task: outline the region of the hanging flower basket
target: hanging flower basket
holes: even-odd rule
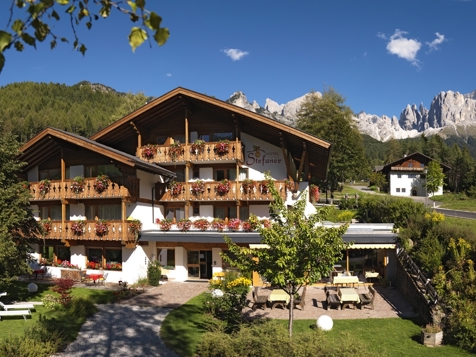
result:
[[[215,146],[214,150],[217,155],[222,156],[228,154],[230,144],[228,140],[219,140],[215,145]]]
[[[177,196],[181,194],[183,189],[183,184],[174,180],[169,183],[169,189],[171,193],[172,196]]]
[[[264,194],[268,194],[270,191],[270,184],[271,184],[268,180],[264,180],[260,182],[259,187],[261,193]]]
[[[240,228],[242,224],[241,220],[236,218],[232,219],[228,222],[228,229],[231,231],[238,231]]]
[[[168,155],[171,157],[172,161],[177,161],[178,157],[181,155],[183,151],[181,143],[179,141],[175,141],[175,142],[171,144],[169,150]]]
[[[84,191],[84,177],[82,176],[78,176],[73,179],[70,189],[71,187],[72,192],[76,194],[79,194]]]
[[[40,181],[39,186],[39,191],[41,196],[45,196],[50,190],[51,184],[49,180],[48,179],[44,179]]]
[[[221,180],[216,187],[216,188],[218,195],[225,195],[229,192],[231,185],[230,181],[226,179],[222,180]]]
[[[198,196],[202,195],[205,191],[205,185],[204,181],[200,180],[197,180],[191,184],[191,192],[194,196]]]
[[[142,146],[142,154],[141,152],[142,157],[148,160],[151,160],[157,153],[157,147],[156,145],[148,144],[144,146]]]
[[[220,219],[216,218],[218,219],[214,219],[211,224],[212,228],[215,229],[220,232],[224,231],[227,226],[227,224],[224,219]]]
[[[105,191],[108,188],[109,184],[109,178],[107,175],[103,174],[97,176],[93,184],[94,190],[99,193],[101,193]]]
[[[85,227],[86,224],[85,221],[81,220],[76,220],[71,226],[71,231],[72,231],[74,235],[79,236],[83,234]]]
[[[295,185],[293,180],[288,179],[286,180],[285,181],[285,186],[288,191],[294,191],[294,189]]]
[[[156,224],[159,224],[161,230],[165,231],[169,231],[173,225],[173,221],[169,219],[165,219],[159,220],[161,219],[156,219]]]
[[[131,232],[132,233],[137,233],[141,230],[142,226],[142,224],[140,220],[136,219],[128,219],[128,225]]]
[[[189,231],[192,226],[192,222],[188,219],[182,219],[177,222],[177,228],[181,231],[185,232]]]
[[[245,194],[248,193],[252,193],[256,186],[256,181],[250,179],[246,179],[242,181],[242,185],[243,191]]]
[[[41,221],[41,226],[44,234],[46,234],[50,233],[52,228],[52,224],[51,220],[47,219],[45,219]]]
[[[210,222],[208,220],[204,219],[199,219],[195,221],[194,220],[193,225],[194,227],[202,231],[206,231],[210,226]]]
[[[98,220],[95,225],[95,227],[94,229],[97,236],[101,237],[107,235],[109,230],[108,226],[108,222],[105,220]]]
[[[319,191],[319,187],[313,184],[312,183],[309,187],[309,192],[311,200],[311,201],[316,202],[319,200],[320,195]]]
[[[201,154],[204,152],[205,146],[205,141],[200,139],[196,139],[191,145],[190,148],[190,153],[197,155]]]

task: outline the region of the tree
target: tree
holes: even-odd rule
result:
[[[9,133],[1,130],[0,141],[0,149],[1,153],[0,158],[0,291],[2,291],[21,274],[29,273],[30,269],[28,263],[29,254],[32,250],[28,244],[38,240],[34,237],[40,236],[40,228],[37,222],[34,218],[33,213],[30,207],[30,193],[25,183],[21,182],[17,175],[24,163],[19,162],[17,159],[19,153],[16,138]]]
[[[331,88],[325,90],[321,96],[314,92],[309,94],[302,104],[297,116],[297,128],[316,136],[329,141],[332,143],[330,160],[326,187],[321,188],[330,188],[331,192],[339,189],[339,183],[349,179],[355,179],[365,175],[368,168],[367,160],[364,155],[364,150],[362,137],[356,128],[352,118],[352,110],[344,104],[345,100],[342,96],[333,89]]]
[[[428,164],[428,169],[426,179],[426,184],[427,196],[429,192],[430,193],[433,194],[438,191],[439,188],[443,185],[443,181],[445,176],[439,163],[433,160]]]
[[[233,253],[234,259],[227,255],[223,255],[224,259],[234,266],[245,272],[255,271],[264,277],[272,285],[283,289],[290,297],[289,321],[288,326],[290,336],[292,336],[293,310],[294,296],[303,285],[309,285],[317,282],[324,276],[328,275],[334,264],[342,258],[342,252],[347,246],[341,239],[347,228],[347,224],[336,228],[326,228],[319,224],[326,213],[321,211],[306,217],[304,213],[306,202],[304,195],[293,207],[286,207],[274,185],[269,185],[273,200],[270,206],[270,215],[273,219],[272,224],[269,228],[260,227],[259,231],[263,242],[269,248],[259,249],[252,249],[236,245],[229,237],[224,237],[229,249]]]
[[[376,186],[381,190],[386,184],[387,186],[387,181],[385,177],[382,172],[372,172],[369,177],[370,181],[370,183]]]
[[[11,0],[9,12],[10,16],[6,27],[7,31],[0,30],[0,73],[5,63],[5,51],[13,46],[18,51],[22,51],[26,44],[36,48],[36,43],[50,40],[50,49],[55,48],[58,40],[62,42],[69,42],[67,38],[52,31],[53,20],[60,21],[60,14],[65,12],[70,20],[73,43],[73,49],[77,50],[84,55],[87,49],[84,43],[80,42],[76,29],[84,18],[84,25],[90,30],[94,22],[101,18],[108,18],[111,14],[111,10],[115,9],[129,17],[130,21],[139,25],[132,27],[129,36],[129,42],[133,51],[145,41],[150,38],[149,31],[153,31],[153,39],[159,46],[164,44],[169,36],[169,29],[161,27],[162,18],[155,13],[145,8],[146,0],[127,1],[130,8],[121,7],[121,1],[103,0]]]

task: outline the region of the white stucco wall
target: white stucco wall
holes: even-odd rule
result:
[[[412,194],[412,190],[416,190],[417,196],[423,197],[427,195],[426,188],[426,180],[421,178],[420,179],[420,174],[412,172],[392,172],[389,176],[389,180],[390,194],[394,196],[399,196],[410,197]],[[440,186],[439,190],[434,193],[428,193],[428,197],[435,195],[443,195],[443,186]],[[415,177],[409,177],[409,175],[415,175]],[[399,192],[396,191],[400,188]],[[399,174],[402,177],[398,177]]]
[[[155,223],[156,219],[164,219],[164,206],[156,203],[154,206],[153,215],[152,212],[152,204],[145,203],[141,202],[137,202],[136,204],[131,204],[133,203],[127,205],[127,218],[139,219],[142,223],[142,230],[156,229],[158,227]]]
[[[137,177],[140,179],[140,188],[139,197],[142,198],[151,200],[152,198],[152,188],[155,187],[155,183],[158,182],[162,182],[164,181],[162,176],[148,173],[141,170],[136,170]]]
[[[87,261],[86,254],[86,249],[85,245],[80,245],[76,246],[71,246],[70,248],[71,256],[70,260],[71,264],[76,265],[82,269],[86,269],[86,259]]]
[[[147,277],[147,271],[149,259],[147,255],[142,246],[138,246],[134,249],[128,249],[124,247],[122,249],[123,265],[122,276],[122,280],[127,282],[130,284],[137,282],[140,279]]]
[[[216,248],[212,248],[212,274],[223,271],[222,270],[222,258],[219,254],[223,251],[222,250],[221,248],[214,247]]]
[[[188,276],[187,263],[187,252],[185,248],[181,247],[175,247],[175,279],[178,281],[183,281],[187,280]]]

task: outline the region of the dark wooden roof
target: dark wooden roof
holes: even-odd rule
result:
[[[21,154],[19,159],[27,164],[23,171],[27,171],[33,167],[38,165],[60,152],[61,148],[73,148],[78,147],[83,148],[129,166],[148,172],[155,174],[163,175],[167,177],[175,177],[176,174],[159,166],[155,165],[136,157],[83,137],[78,135],[54,128],[48,127],[26,143],[20,148]]]
[[[179,87],[154,100],[93,135],[90,139],[104,144],[111,147],[120,148],[121,144],[133,136],[137,136],[137,130],[142,133],[147,133],[161,126],[165,128],[175,125],[182,127],[183,122],[177,119],[187,117],[190,123],[189,131],[200,126],[207,127],[228,123],[238,127],[241,131],[278,147],[284,147],[290,151],[297,168],[299,166],[304,148],[308,151],[310,163],[309,171],[312,176],[323,180],[326,178],[331,144],[297,129],[231,104],[190,90]]]
[[[424,164],[426,166],[420,168],[416,167],[408,168],[409,170],[412,169],[415,171],[423,171],[430,161],[435,161],[430,157],[425,155],[419,152],[415,152],[415,153],[405,156],[380,168],[379,172],[380,171],[386,174],[390,172],[392,168],[400,165],[405,162],[409,160],[414,160]],[[443,171],[446,172],[452,168],[444,164],[439,163]]]

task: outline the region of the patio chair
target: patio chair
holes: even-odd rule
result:
[[[293,305],[295,309],[298,306],[300,306],[300,310],[303,311],[305,306],[305,298],[307,287],[306,285],[305,287],[304,285],[302,294],[299,299],[294,299],[293,301]]]
[[[264,309],[266,308],[267,300],[268,300],[267,296],[260,296],[257,294],[258,290],[259,289],[255,287],[255,288],[252,292],[253,301],[252,310],[255,311],[258,307],[262,309]]]
[[[359,294],[360,304],[360,308],[362,311],[363,307],[364,306],[369,305],[372,310],[374,309],[374,304],[376,293],[375,289],[371,286],[369,286],[369,293],[365,294]]]
[[[107,276],[108,278],[108,274],[107,272],[103,274],[103,276],[98,279],[98,284],[104,285],[106,284]]]

